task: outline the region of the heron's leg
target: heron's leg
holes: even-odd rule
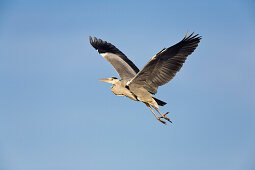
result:
[[[160,109],[155,108],[158,113],[163,117],[160,118],[163,118],[172,123],[172,121],[167,117],[165,116],[170,112],[168,112],[163,115],[159,110]]]
[[[146,105],[151,111],[157,119],[157,121],[158,119],[161,123],[166,124],[166,122],[160,119],[154,112],[151,107],[148,103],[145,103]]]

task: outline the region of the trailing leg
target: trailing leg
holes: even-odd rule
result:
[[[163,115],[159,110],[159,109],[154,107],[155,109],[161,116],[160,118],[164,118],[165,119],[171,123],[173,122],[167,117],[165,116],[170,112],[168,112]]]
[[[144,102],[146,105],[151,111],[157,119],[157,121],[158,119],[161,123],[166,124],[166,122],[162,120],[160,120],[162,119],[158,117],[154,112],[149,104]]]

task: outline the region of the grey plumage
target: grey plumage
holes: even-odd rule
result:
[[[132,61],[127,58],[122,52],[113,45],[107,42],[100,39],[98,39],[95,37],[94,36],[94,41],[91,36],[89,37],[91,45],[92,45],[101,55],[104,54],[103,57],[109,61],[113,66],[116,70],[122,80],[129,80],[135,76],[139,71],[139,70]]]
[[[158,87],[163,85],[169,82],[176,74],[180,70],[188,55],[190,55],[196,48],[202,37],[197,34],[193,36],[193,32],[191,35],[187,36],[188,34],[178,43],[168,48],[165,48],[155,55],[151,59],[139,72],[139,70],[132,61],[127,58],[122,52],[113,45],[107,42],[100,39],[94,38],[89,37],[91,45],[106,59],[111,63],[119,75],[121,79],[120,81],[116,78],[101,79],[101,81],[105,81],[109,83],[114,84],[111,89],[114,94],[128,97],[133,100],[137,101],[141,101],[146,104],[158,120],[165,124],[165,122],[160,118],[163,118],[171,122],[169,118],[165,117],[167,113],[163,115],[158,109],[158,105],[162,106],[166,104],[166,103],[152,96],[152,94],[156,94]],[[157,116],[152,109],[151,106],[162,116],[160,117]]]
[[[158,86],[161,86],[169,82],[176,74],[181,68],[187,57],[189,55],[194,51],[200,41],[201,37],[199,37],[197,33],[197,35],[193,36],[192,37],[193,33],[188,37],[186,37],[181,41],[175,45],[169,48],[163,50],[153,57],[152,58],[137,75],[133,78],[129,84],[129,86],[136,85],[142,86],[143,87],[151,93],[156,95]]]

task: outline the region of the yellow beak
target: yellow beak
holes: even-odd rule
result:
[[[108,79],[99,79],[99,81],[109,82],[108,81]]]

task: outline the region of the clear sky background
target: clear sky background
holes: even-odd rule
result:
[[[248,170],[255,170],[255,74],[255,4],[253,0],[209,1],[200,0],[194,1],[54,1],[49,0],[39,1],[1,1],[0,2],[0,170],[144,170]],[[195,52],[189,57],[181,70],[169,84],[159,88],[157,97],[169,104],[159,109],[163,112],[170,112],[169,117],[173,120],[173,124],[164,125],[157,121],[147,107],[142,103],[132,101],[127,98],[114,96],[110,90],[111,85],[97,80],[118,75],[111,65],[99,55],[89,43],[88,36],[92,35],[110,42],[120,49],[140,68],[155,54],[165,47],[169,47],[182,39],[187,31],[199,33],[203,38]]]

